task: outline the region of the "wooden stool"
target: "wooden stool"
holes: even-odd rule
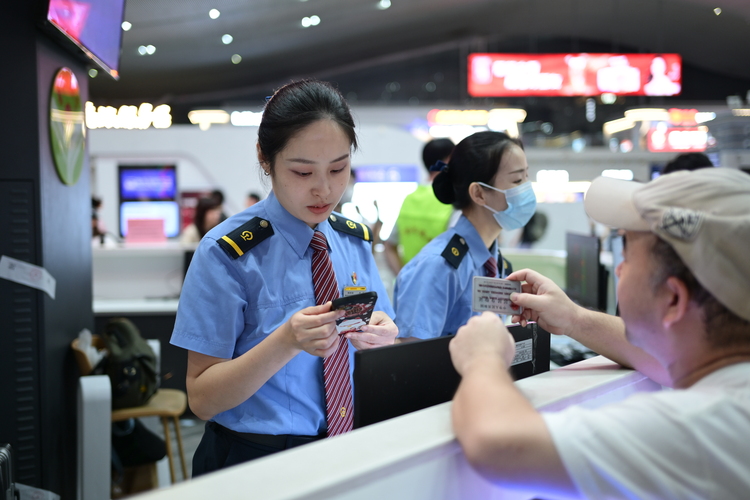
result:
[[[168,423],[171,418],[174,426],[181,462],[183,478],[188,479],[179,418],[185,411],[187,407],[187,397],[185,392],[177,389],[158,389],[145,405],[135,407],[112,410],[111,421],[115,422],[135,418],[156,416],[160,418],[163,426],[165,439],[166,449],[170,467],[171,482],[176,483],[174,460]],[[82,375],[90,375],[93,369],[84,351],[79,348],[77,338],[70,343],[73,350]],[[92,345],[98,349],[104,348],[103,339],[97,335],[92,335]]]

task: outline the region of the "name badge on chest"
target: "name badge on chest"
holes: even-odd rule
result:
[[[489,277],[474,276],[472,286],[472,311],[477,312],[489,311],[501,314],[509,314],[516,315],[522,313],[522,308],[512,303],[509,298],[512,293],[517,292],[521,292],[521,282]]]
[[[366,286],[348,286],[343,288],[343,297],[347,297],[360,294],[366,292],[367,290]]]

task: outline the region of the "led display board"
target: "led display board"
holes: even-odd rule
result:
[[[520,54],[476,53],[468,56],[468,94],[475,97],[570,96],[593,96],[607,93],[626,95],[670,96],[679,94],[681,90],[681,58],[679,54],[623,54],[601,53],[545,54]]]

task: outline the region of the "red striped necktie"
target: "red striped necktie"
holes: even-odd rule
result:
[[[491,257],[484,263],[485,272],[485,276],[494,278],[498,277],[498,268],[497,261],[495,257]]]
[[[325,388],[327,421],[328,425],[327,437],[332,437],[352,430],[353,425],[352,412],[352,391],[349,375],[349,366],[348,339],[339,336],[339,345],[336,351],[324,360],[324,370],[323,375]],[[312,263],[312,272],[316,303],[320,305],[339,297],[339,292],[331,260],[328,254],[327,241],[324,234],[319,231],[315,231],[310,245],[313,250]]]

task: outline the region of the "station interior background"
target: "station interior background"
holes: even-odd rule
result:
[[[292,79],[313,78],[333,82],[351,104],[361,147],[351,161],[359,181],[345,214],[369,224],[383,221],[381,239],[387,238],[403,198],[427,177],[421,162],[421,148],[430,137],[447,136],[457,141],[475,131],[498,128],[516,134],[524,143],[540,207],[550,221],[545,234],[530,251],[564,260],[565,233],[601,234],[584,213],[582,202],[586,184],[603,173],[644,182],[679,152],[654,149],[648,139],[652,129],[699,133],[703,145],[682,145],[686,148],[703,148],[717,166],[750,169],[750,2],[743,0],[216,0],[126,0],[118,81],[90,63],[72,63],[91,104],[87,116],[88,171],[75,191],[87,190],[104,201],[99,216],[115,242],[110,248],[93,241],[91,256],[81,252],[77,243],[59,250],[50,236],[45,237],[45,266],[56,271],[59,284],[81,280],[68,275],[85,268],[92,276],[92,291],[47,302],[38,366],[47,366],[39,394],[59,394],[50,399],[54,412],[34,418],[49,423],[58,418],[71,425],[73,400],[72,355],[60,362],[74,335],[85,325],[96,331],[110,317],[123,314],[137,319],[145,337],[161,340],[163,368],[184,374],[184,353],[168,345],[184,269],[183,252],[176,238],[161,250],[135,251],[119,244],[118,167],[124,165],[175,165],[179,192],[195,193],[221,189],[226,197],[225,208],[230,215],[243,210],[248,192],[267,194],[271,184],[261,176],[255,152],[257,121],[267,96]],[[572,97],[471,97],[467,91],[468,57],[471,53],[566,54],[594,53],[679,54],[682,58],[681,93],[670,97],[598,95]],[[29,466],[25,481],[68,493],[74,491],[74,465],[57,466],[52,456],[70,452],[72,436],[41,435],[38,428],[30,432],[36,444],[46,443],[50,452],[20,451]],[[41,62],[17,64],[42,75],[63,50],[35,40],[10,56]],[[47,206],[43,233],[61,227],[69,234],[88,229],[88,199],[69,210],[86,225],[82,230]],[[132,115],[144,103],[170,113],[157,129]],[[202,427],[189,413],[182,426],[189,459],[200,438]],[[503,249],[524,259],[515,234],[501,235]],[[498,110],[513,110],[499,125],[488,122],[487,116]],[[162,380],[166,387],[185,387],[179,375]],[[19,154],[13,136],[1,143],[11,155]],[[93,318],[73,317],[93,302]],[[2,19],[1,26],[11,43],[14,26]],[[376,253],[386,284],[394,279]],[[443,121],[436,119],[438,110],[456,111]],[[33,77],[40,96],[50,91]],[[56,379],[65,368],[65,381]]]
[[[750,5],[740,0],[719,3],[702,0],[529,0],[525,1],[439,0],[308,0],[217,0],[212,3],[168,0],[127,1],[125,19],[131,26],[123,34],[119,82],[100,72],[88,81],[93,107],[139,106],[143,102],[171,107],[171,127],[164,129],[128,130],[104,127],[88,131],[92,193],[105,200],[99,217],[116,234],[118,226],[118,165],[176,165],[178,189],[191,193],[220,188],[226,196],[225,210],[233,214],[243,209],[248,191],[266,195],[271,184],[261,176],[255,153],[257,123],[267,95],[290,80],[310,77],[333,82],[348,100],[355,116],[360,146],[351,163],[359,181],[344,214],[369,224],[382,220],[381,240],[388,237],[403,198],[427,177],[421,164],[421,148],[430,137],[449,136],[456,142],[472,132],[493,127],[454,114],[455,123],[435,121],[435,110],[488,111],[509,108],[523,111],[522,117],[500,125],[523,140],[540,207],[550,221],[543,237],[533,245],[533,251],[563,260],[566,233],[601,234],[584,213],[582,199],[587,183],[607,169],[610,175],[646,181],[678,152],[651,150],[645,136],[662,118],[648,117],[623,130],[609,131],[605,123],[620,120],[632,109],[682,110],[714,118],[703,123],[705,146],[714,162],[733,167],[750,166],[750,118],[738,117],[732,110],[750,107],[750,58],[750,36]],[[468,54],[478,52],[531,53],[679,53],[682,58],[682,92],[672,97],[616,96],[477,98],[467,94]],[[139,272],[140,285],[111,287],[97,270],[108,269],[108,254],[94,251],[94,302],[135,299],[150,278],[149,295],[169,298],[179,293],[180,273],[176,260],[170,273]],[[197,444],[202,428],[185,419],[188,450]],[[502,234],[502,247],[512,254],[520,233]],[[376,251],[384,280],[391,289],[394,277]],[[318,16],[318,25],[310,25],[310,17]]]

